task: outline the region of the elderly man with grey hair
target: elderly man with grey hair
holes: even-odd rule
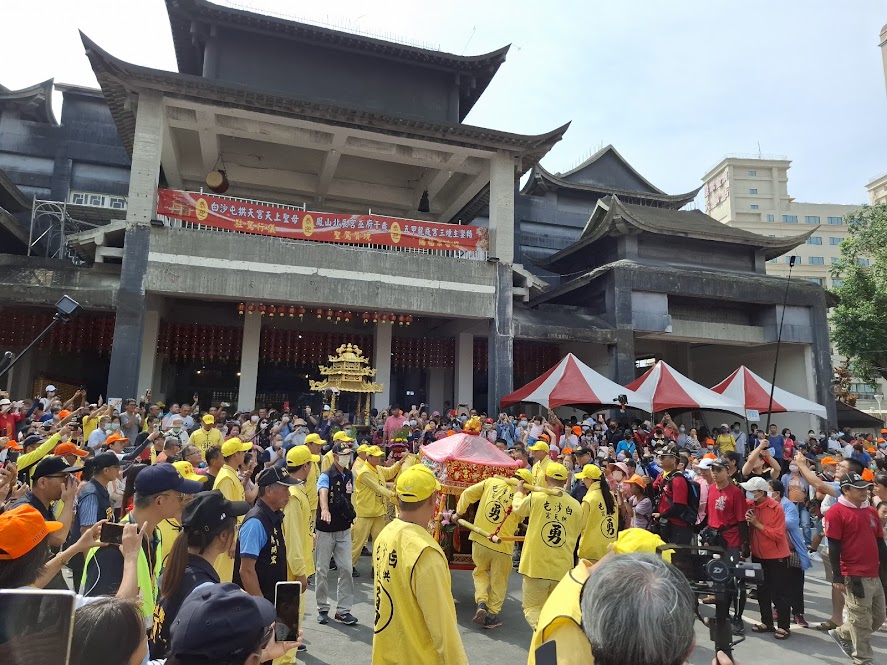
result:
[[[697,601],[687,579],[679,570],[656,555],[644,553],[633,553],[606,558],[596,565],[581,594],[582,627],[590,643],[595,665],[681,665],[686,662],[695,645],[694,623]],[[638,630],[639,626],[656,627],[655,631]]]

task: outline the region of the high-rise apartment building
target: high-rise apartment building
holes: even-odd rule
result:
[[[875,205],[883,203],[887,203],[887,172],[871,181],[866,186],[869,196],[869,201],[871,205]]]
[[[840,244],[847,235],[845,216],[859,209],[861,205],[806,203],[793,200],[788,191],[788,171],[792,162],[785,158],[727,156],[703,176],[706,213],[720,222],[759,234],[774,237],[797,235],[807,228],[810,234],[805,243],[791,253],[798,257],[792,272],[793,279],[806,279],[827,288],[838,286],[841,279],[830,276],[830,268],[840,257]],[[875,387],[859,382],[852,387],[859,398],[858,407],[874,413],[881,410],[880,398],[887,404],[887,382],[882,380]],[[790,255],[783,255],[767,262],[767,273],[777,275],[788,275]],[[887,199],[887,175],[869,184],[870,199],[875,202],[875,192],[881,201]],[[843,362],[843,357],[833,354],[833,363],[837,366]]]

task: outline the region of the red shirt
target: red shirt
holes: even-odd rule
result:
[[[850,507],[839,501],[832,505],[824,516],[825,532],[826,536],[841,541],[841,550],[840,567],[843,575],[875,578],[879,577],[879,556],[877,538],[884,538],[884,532],[876,511],[873,507],[861,508]]]
[[[744,492],[731,482],[722,490],[714,483],[709,485],[706,510],[709,526],[718,529],[729,526],[737,525],[744,522],[747,506]],[[731,528],[721,532],[727,546],[737,548],[741,546],[741,536],[739,528]]]
[[[788,558],[790,554],[784,512],[780,504],[768,496],[761,504],[755,504],[753,509],[756,517],[763,525],[763,530],[751,525],[750,530],[751,550],[754,556],[760,559],[775,559]]]
[[[661,514],[665,512],[675,504],[679,504],[688,505],[688,480],[679,472],[675,470],[666,476],[666,472],[660,473],[653,485],[660,490],[665,486],[665,490],[661,492],[658,504],[657,511]],[[671,524],[678,526],[687,526],[686,521],[673,517],[669,517],[668,520]],[[681,477],[670,482],[666,481],[676,475]]]

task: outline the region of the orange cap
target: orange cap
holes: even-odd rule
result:
[[[68,410],[61,410],[59,413],[59,420],[62,420],[68,417],[72,413]]]
[[[863,480],[870,482],[874,482],[874,472],[870,469],[867,468],[863,470],[862,475]]]
[[[105,445],[109,445],[118,441],[128,442],[129,439],[120,434],[115,432],[109,435],[105,440]]]
[[[78,457],[87,457],[88,452],[79,448],[74,444],[70,442],[60,443],[54,450],[53,455],[60,456],[72,454]]]
[[[563,454],[572,454],[573,450],[571,447],[565,447],[562,451]]]
[[[820,462],[821,465],[837,465],[837,460],[830,456],[826,456],[821,459]]]
[[[582,428],[579,426],[573,426],[572,429],[572,433],[577,436],[581,436],[582,432]]]
[[[715,454],[711,453],[707,453],[705,454],[704,454],[702,459],[715,459],[719,458]]]
[[[637,485],[643,489],[647,488],[646,487],[646,482],[643,477],[638,474],[632,475],[634,476],[623,482]]]
[[[538,439],[543,440],[550,443],[550,436],[547,434],[540,434],[540,435],[538,438]]]
[[[16,559],[31,551],[35,547],[50,533],[60,530],[64,526],[60,521],[45,521],[39,511],[30,505],[24,505],[0,514],[0,560],[7,560]]]
[[[21,451],[24,449],[22,445],[11,438],[4,447],[9,449],[13,451]]]

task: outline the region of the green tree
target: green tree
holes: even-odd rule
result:
[[[841,258],[831,269],[832,276],[843,281],[833,289],[841,303],[831,311],[834,343],[841,354],[849,357],[851,370],[859,378],[870,383],[880,376],[887,379],[887,203],[874,206],[865,206],[855,213],[846,216],[845,222],[848,226],[848,237],[840,244]]]

